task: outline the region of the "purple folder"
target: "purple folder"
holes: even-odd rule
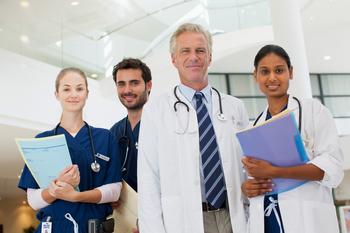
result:
[[[237,133],[236,135],[240,143],[244,155],[247,156],[267,161],[273,165],[280,166],[293,166],[305,164],[309,160],[299,132],[293,112],[289,112],[278,118],[273,118],[268,122]],[[278,178],[273,180],[274,186],[271,194],[284,192],[290,190],[303,184],[308,181]]]

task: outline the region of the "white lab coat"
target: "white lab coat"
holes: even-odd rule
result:
[[[144,108],[142,116],[139,140],[138,169],[139,221],[140,233],[204,233],[202,207],[201,202],[199,137],[196,111],[181,93],[177,91],[179,98],[189,106],[189,113],[183,104],[177,104],[177,114],[174,110],[174,103],[177,101],[172,91],[153,101],[149,101]],[[241,150],[235,136],[235,131],[248,126],[248,119],[246,111],[241,101],[234,97],[222,94],[222,102],[223,110],[226,120],[220,121],[217,116],[219,112],[218,94],[212,90],[212,119],[218,142],[225,177],[231,222],[234,233],[245,233],[247,224],[243,207],[243,196],[240,188],[242,180]]]
[[[302,111],[302,124],[301,135],[305,144],[307,153],[311,163],[322,169],[325,173],[323,180],[319,181],[310,181],[299,187],[278,195],[278,200],[285,233],[339,233],[335,206],[333,202],[332,193],[332,188],[337,187],[343,178],[343,171],[342,167],[343,161],[343,156],[339,146],[337,131],[331,114],[328,109],[321,104],[318,100],[311,99],[300,100]],[[264,224],[263,195],[250,199],[250,204],[249,233],[264,233]],[[288,105],[288,109],[294,109],[295,117],[298,124],[299,114],[298,103],[290,95]],[[260,123],[266,119],[266,109],[259,120]]]

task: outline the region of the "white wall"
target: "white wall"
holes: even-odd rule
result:
[[[338,188],[336,188],[334,192],[334,196],[336,200],[350,200],[350,170],[346,170],[345,173],[343,181],[341,183]]]
[[[54,96],[54,82],[60,68],[56,67],[40,62],[0,49],[0,83],[0,91],[2,98],[0,98],[0,123],[9,124],[17,124],[18,126],[40,130],[48,129],[48,127],[52,127],[59,121],[61,110],[58,102]],[[124,116],[125,110],[117,99],[114,86],[113,79],[105,79],[103,87],[98,81],[89,79],[89,87],[90,91],[88,100],[84,112],[84,117],[91,125],[108,128],[115,122]],[[109,93],[106,96],[104,92]]]

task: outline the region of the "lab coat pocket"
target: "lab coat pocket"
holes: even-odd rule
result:
[[[304,219],[305,217],[304,232],[311,233],[337,233],[339,232],[337,219],[335,207],[333,204],[311,201],[304,201],[303,203]]]
[[[184,220],[182,219],[184,215],[182,205],[182,199],[178,196],[166,196],[161,198],[161,201],[163,212],[164,225],[167,233],[179,233],[184,232],[184,223],[183,225]]]

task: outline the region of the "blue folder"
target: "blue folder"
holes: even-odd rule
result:
[[[273,118],[262,124],[237,133],[236,135],[240,143],[244,155],[269,162],[273,165],[284,167],[285,166],[295,166],[304,164],[309,160],[300,134],[297,125],[294,114],[293,112],[287,111],[287,113],[283,112],[280,116]],[[290,190],[303,184],[308,181],[301,180],[277,178],[273,180],[274,185],[273,190],[270,194],[281,193]]]

